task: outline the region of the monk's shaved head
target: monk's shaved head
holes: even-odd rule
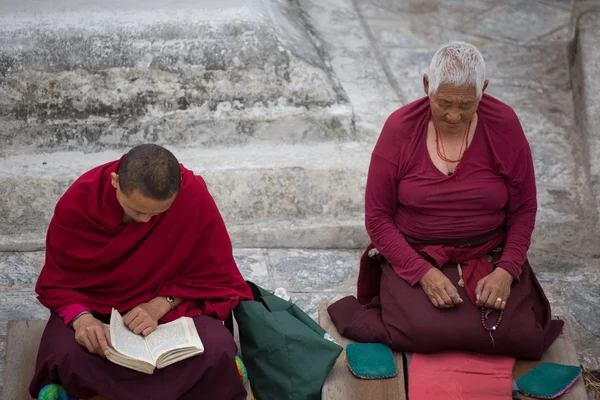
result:
[[[129,196],[136,190],[140,192],[144,197],[155,200],[164,200],[169,199],[179,191],[181,184],[181,173],[179,163],[175,156],[168,150],[158,145],[152,144],[145,144],[134,147],[121,160],[118,170],[118,180],[120,189],[125,195]]]

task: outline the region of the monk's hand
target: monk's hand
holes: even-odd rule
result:
[[[511,287],[514,278],[505,270],[501,268],[496,268],[493,272],[480,280],[477,284],[475,291],[477,303],[478,306],[492,309],[503,310],[510,295]]]
[[[451,308],[463,302],[456,288],[446,276],[437,268],[430,268],[419,281],[420,284],[434,306],[440,308]]]
[[[143,303],[132,309],[122,318],[125,324],[132,332],[146,336],[153,332],[157,328],[159,320],[168,312],[164,310],[164,304],[152,300],[149,302]]]
[[[76,319],[72,326],[75,330],[75,338],[76,342],[86,348],[91,353],[105,357],[109,354],[110,338],[110,331],[108,327],[90,314],[85,314]]]

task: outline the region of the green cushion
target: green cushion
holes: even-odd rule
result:
[[[352,373],[359,378],[364,379],[382,379],[395,377],[398,373],[393,354],[389,347],[384,344],[376,343],[357,343],[355,344],[349,344],[346,348],[345,353],[346,361]]]
[[[517,384],[519,391],[532,397],[547,399],[554,399],[567,392],[568,392],[577,379],[581,372],[580,366],[574,366],[551,363],[542,363],[530,371],[518,380]]]

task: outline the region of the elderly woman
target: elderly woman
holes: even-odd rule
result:
[[[432,60],[429,73],[422,78],[426,97],[401,107],[388,118],[372,154],[366,191],[366,225],[372,244],[363,255],[358,284],[358,299],[349,296],[330,306],[329,312],[335,325],[343,335],[361,342],[384,342],[394,350],[423,353],[435,353],[447,350],[459,350],[537,360],[561,332],[563,322],[551,319],[550,305],[527,260],[527,252],[534,227],[537,206],[535,178],[530,148],[515,112],[507,105],[483,92],[488,85],[483,57],[475,47],[463,42],[454,42],[437,50]]]

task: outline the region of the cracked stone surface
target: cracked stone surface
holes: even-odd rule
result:
[[[270,262],[272,266],[276,286],[286,288],[290,291],[312,292],[319,291],[343,291],[352,292],[356,290],[357,268],[360,255],[359,251],[340,251],[334,252],[322,250],[281,250],[273,249],[268,252]]]
[[[550,6],[545,4],[534,2],[518,2],[520,3],[501,5],[486,12],[483,17],[479,16],[479,21],[473,32],[482,36],[499,38],[519,42],[526,42],[546,34],[561,26],[568,24],[571,14],[569,10]]]

